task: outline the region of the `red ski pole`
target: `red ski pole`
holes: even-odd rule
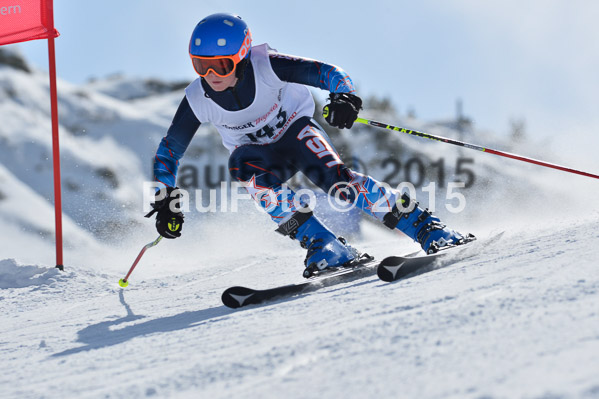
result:
[[[484,152],[501,156],[550,168],[597,179],[599,179],[599,175],[594,174],[551,163],[538,160],[518,155],[483,147],[478,145],[463,142],[443,137],[408,129],[394,126],[362,118],[357,118],[356,122],[400,132],[428,139],[447,143]]]
[[[144,246],[135,260],[133,264],[124,278],[119,280],[119,285],[124,288],[128,286],[128,279],[131,274],[143,255],[147,249],[148,249],[156,245],[160,242],[163,237],[162,236],[158,236],[158,238],[152,242],[149,243]]]

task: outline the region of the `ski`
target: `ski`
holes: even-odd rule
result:
[[[328,270],[324,273],[318,274],[304,282],[265,289],[256,289],[240,286],[230,287],[223,292],[221,299],[224,305],[230,308],[237,308],[306,293],[337,284],[352,281],[359,278],[371,276],[375,274],[383,281],[394,281],[402,278],[432,264],[438,259],[451,254],[459,254],[464,249],[471,248],[477,238],[470,236],[464,244],[448,247],[434,254],[420,256],[421,251],[402,256],[393,256],[385,258],[382,262],[375,261],[372,257],[365,255],[356,263],[352,265]],[[490,239],[483,242],[493,242],[500,238],[503,232]],[[477,253],[469,252],[467,257],[461,256],[460,261]]]
[[[304,282],[260,290],[239,286],[231,287],[225,290],[221,297],[223,304],[230,308],[238,308],[253,304],[258,304],[275,299],[278,299],[309,292],[344,282],[348,282],[360,277],[373,276],[376,272],[377,263],[374,258],[364,254],[358,263],[348,266],[341,267],[316,275]]]
[[[421,256],[417,256],[419,253],[412,254],[404,256],[391,256],[383,259],[377,268],[377,276],[383,281],[390,282],[398,280],[403,278],[427,266],[431,265],[437,260],[450,254],[456,254],[469,247],[476,239],[473,235],[471,239],[470,236],[464,244],[448,247],[435,253]]]

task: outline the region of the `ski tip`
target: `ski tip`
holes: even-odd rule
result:
[[[119,282],[119,286],[123,288],[127,287],[129,285],[128,281],[124,280],[125,279],[120,279]]]
[[[236,286],[237,287],[231,287],[225,290],[220,298],[225,306],[235,309],[246,305],[252,303],[251,298],[255,295],[256,291],[249,288]]]
[[[404,262],[404,258],[391,256],[386,258],[381,261],[377,268],[377,275],[381,281],[390,282],[395,281],[398,270]]]
[[[377,275],[381,281],[389,282],[393,281],[393,277],[392,272],[387,269],[386,267],[378,265],[380,266],[377,269]]]

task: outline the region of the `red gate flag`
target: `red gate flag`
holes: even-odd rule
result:
[[[54,177],[55,222],[56,228],[56,267],[63,271],[62,224],[62,210],[59,141],[59,123],[58,119],[55,46],[54,39],[60,35],[54,27],[53,10],[53,0],[0,0],[0,45],[9,44],[39,39],[48,39],[50,93],[52,136],[53,165]]]
[[[60,35],[53,25],[53,4],[52,0],[0,0],[0,45],[8,44],[38,39],[45,39],[54,38]]]

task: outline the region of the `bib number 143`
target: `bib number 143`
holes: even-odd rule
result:
[[[261,139],[266,137],[271,138],[275,135],[275,129],[281,129],[286,124],[287,120],[287,112],[280,108],[276,116],[278,122],[274,126],[267,124],[263,127],[255,132],[246,134],[247,137],[253,142],[259,142]]]

